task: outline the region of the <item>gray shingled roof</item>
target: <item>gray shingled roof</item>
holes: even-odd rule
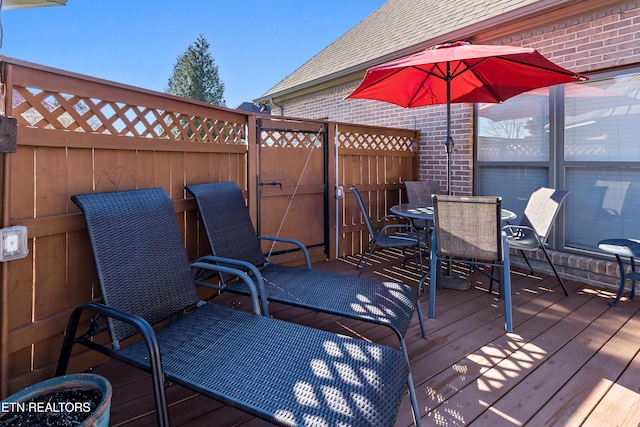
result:
[[[389,59],[396,53],[448,34],[468,26],[536,2],[541,0],[483,0],[461,1],[431,0],[388,0],[385,4],[316,55],[264,94],[262,99],[288,92],[315,82],[327,80],[366,68]]]

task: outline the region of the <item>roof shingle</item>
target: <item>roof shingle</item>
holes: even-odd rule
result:
[[[374,65],[376,60],[460,29],[481,21],[495,17],[507,12],[536,2],[541,0],[475,0],[470,2],[433,0],[388,0],[385,4],[328,46],[264,94],[265,98],[329,76],[340,74]]]

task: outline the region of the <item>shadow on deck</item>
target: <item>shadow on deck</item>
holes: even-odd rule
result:
[[[505,334],[502,301],[487,292],[489,279],[476,272],[471,274],[472,289],[468,291],[437,290],[436,319],[424,319],[428,338],[421,338],[419,325],[415,316],[406,337],[423,426],[484,425],[640,426],[640,318],[637,314],[640,303],[623,298],[616,308],[610,308],[607,303],[616,295],[610,290],[596,289],[577,282],[565,281],[570,295],[565,297],[555,277],[531,275],[519,268],[512,271],[514,334]],[[145,373],[111,360],[93,370],[108,378],[113,386],[111,426],[146,426],[156,424],[150,377]],[[173,384],[168,390],[172,426],[251,426],[268,424],[247,414]],[[303,309],[271,303],[271,316],[396,347],[398,342],[390,329]],[[420,277],[413,267],[402,268],[402,255],[396,249],[376,252],[375,258],[365,271],[364,276],[384,280],[401,281],[416,287]],[[356,276],[355,256],[330,262],[315,264],[313,268]],[[228,293],[215,297],[214,302],[249,309],[248,299]],[[413,425],[409,400],[405,394],[395,426]],[[423,293],[421,304],[426,317],[428,310],[428,294]]]

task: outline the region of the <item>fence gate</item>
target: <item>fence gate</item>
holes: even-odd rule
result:
[[[299,240],[307,247],[313,261],[325,260],[328,246],[327,152],[328,153],[326,123],[262,118],[257,120],[257,130],[259,149],[258,192],[258,231],[259,235],[277,236]],[[288,260],[301,259],[301,252],[290,252],[291,246],[279,243],[274,246],[269,242],[263,242],[263,250]]]

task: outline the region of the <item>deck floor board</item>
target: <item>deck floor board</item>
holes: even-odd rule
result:
[[[607,305],[615,296],[614,291],[594,288],[575,281],[564,281],[571,295],[565,297],[555,277],[538,275],[516,268],[512,270],[512,284],[514,331],[511,335],[504,332],[504,309],[495,285],[493,294],[488,293],[489,279],[462,266],[455,269],[458,274],[468,274],[473,285],[470,291],[436,290],[436,318],[428,319],[428,288],[422,293],[421,302],[427,334],[423,339],[416,315],[405,335],[423,426],[469,425],[542,426],[639,426],[640,420],[640,303],[623,298],[616,308]],[[113,393],[111,425],[131,427],[153,425],[155,420],[150,378],[147,374],[113,360],[93,369],[112,381]],[[270,424],[240,411],[172,384],[168,389],[172,426],[264,426]],[[272,302],[269,307],[273,317],[376,342],[398,348],[397,338],[389,328]],[[420,277],[412,261],[402,267],[403,256],[399,251],[385,250],[376,255],[375,264],[367,267],[363,276],[380,280],[402,281],[417,288]],[[316,269],[356,276],[357,256],[313,265]],[[250,309],[247,297],[225,293],[214,298],[214,302],[243,309]],[[405,394],[395,425],[401,427],[413,425],[409,400]]]

